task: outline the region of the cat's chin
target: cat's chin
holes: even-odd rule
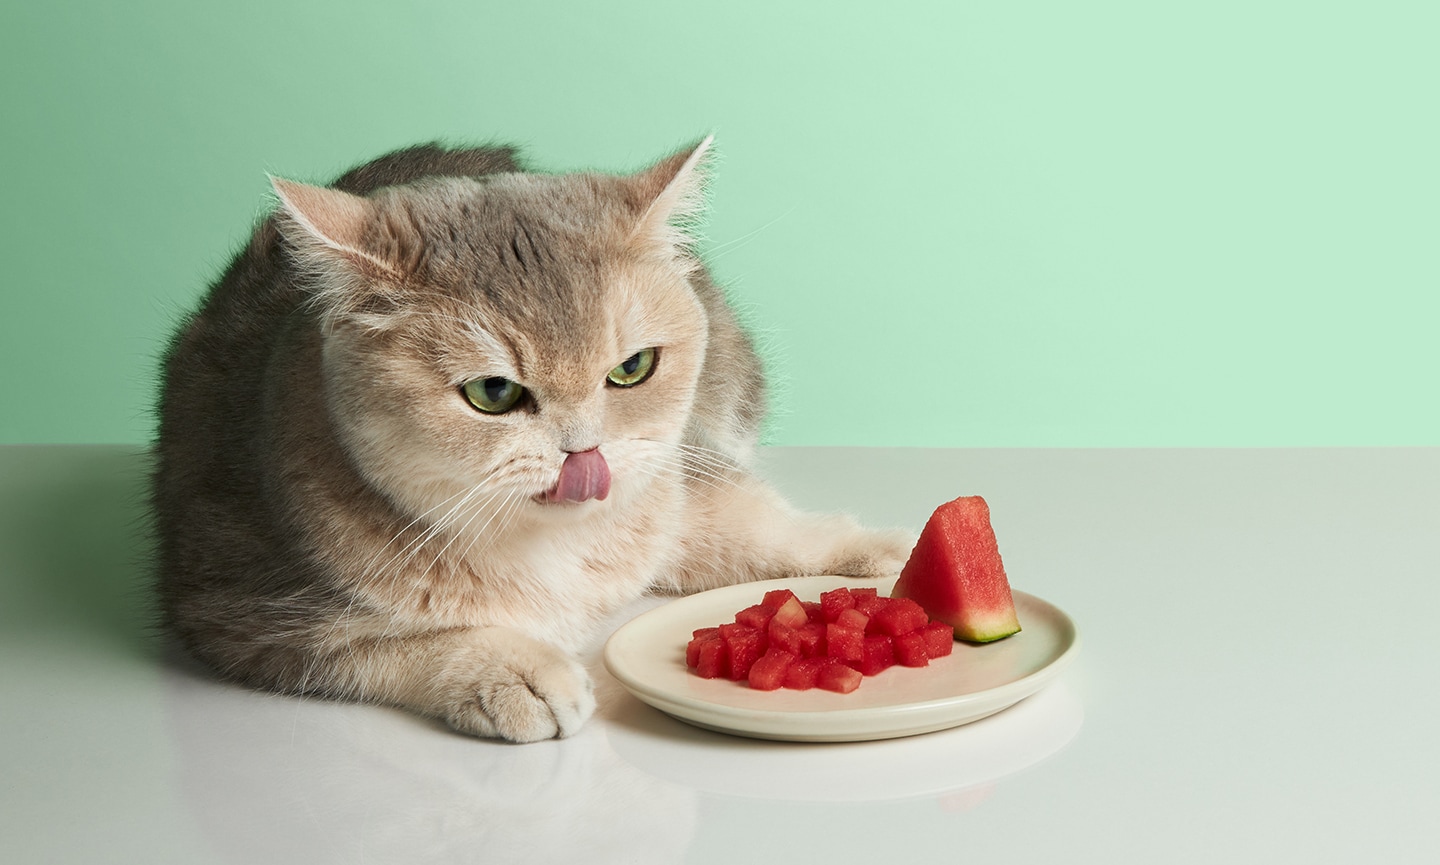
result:
[[[604,498],[595,498],[578,501],[557,496],[552,489],[531,496],[531,501],[547,509],[560,510],[582,509],[587,506],[593,507],[602,502]]]
[[[552,498],[547,491],[530,496],[528,509],[538,523],[553,526],[583,522],[610,509],[607,502],[594,498],[583,501],[574,501],[561,498]]]

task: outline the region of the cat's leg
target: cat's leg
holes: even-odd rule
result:
[[[896,576],[913,548],[916,536],[904,530],[873,530],[862,527],[849,515],[808,513],[795,508],[766,483],[739,468],[723,471],[712,465],[704,476],[692,480],[692,527],[683,537],[681,563],[667,578],[668,588],[688,592],[744,581],[810,575],[831,574],[860,577]]]
[[[408,636],[355,640],[314,658],[307,676],[311,688],[337,696],[389,704],[441,719],[456,730],[476,736],[526,742],[567,736],[577,731],[594,711],[593,684],[584,666],[558,648],[508,628],[490,627],[439,631]]]

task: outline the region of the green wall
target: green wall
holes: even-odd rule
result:
[[[709,130],[721,151],[708,230],[714,266],[762,335],[777,382],[772,444],[1040,446],[1440,445],[1440,254],[1440,6],[1432,2],[831,2],[610,0],[606,2],[133,2],[7,4],[0,16],[0,152],[7,175],[0,205],[0,442],[146,442],[156,357],[178,312],[194,303],[266,205],[266,172],[316,181],[388,149],[426,139],[516,141],[539,167],[630,170]]]

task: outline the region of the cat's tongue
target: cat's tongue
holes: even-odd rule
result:
[[[557,482],[544,496],[547,501],[554,502],[558,501],[581,502],[591,499],[603,500],[608,496],[611,478],[607,462],[596,447],[586,451],[570,453],[563,462]]]

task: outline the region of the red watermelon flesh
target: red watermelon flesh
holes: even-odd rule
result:
[[[847,693],[856,687],[861,677],[877,675],[896,663],[912,667],[927,666],[930,660],[950,654],[953,648],[953,626],[929,619],[915,600],[879,597],[873,587],[843,587],[822,594],[823,602],[800,600],[787,589],[767,593],[761,602],[738,611],[733,622],[693,630],[685,655],[687,665],[701,678],[745,680],[756,690],[819,688]]]
[[[940,506],[929,519],[890,596],[916,600],[930,617],[955,627],[955,639],[983,643],[1000,639],[1020,631],[1011,591],[991,524],[988,505],[981,496],[962,497]]]

